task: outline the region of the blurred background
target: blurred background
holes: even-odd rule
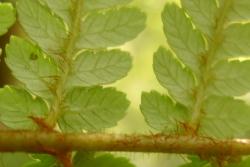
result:
[[[161,12],[166,2],[172,2],[179,3],[179,0],[134,0],[131,4],[131,6],[136,6],[147,14],[147,24],[146,28],[136,39],[125,44],[122,49],[130,52],[133,57],[133,67],[128,76],[112,85],[116,87],[120,90],[127,93],[127,97],[132,102],[125,118],[119,122],[117,127],[107,130],[111,133],[124,133],[135,134],[142,133],[147,134],[155,132],[146,124],[139,108],[141,93],[144,91],[156,90],[165,94],[166,92],[157,81],[152,68],[153,53],[157,50],[160,45],[168,47],[167,46],[166,40],[163,32],[161,20]],[[186,162],[185,156],[179,155],[162,154],[154,153],[149,154],[143,153],[114,153],[123,156],[127,156],[137,167],[175,167]],[[6,67],[2,58],[1,57],[0,72],[0,86],[14,82],[14,81],[9,71]],[[0,47],[3,48],[8,41],[10,34],[20,34],[20,28],[17,23],[6,35],[0,38]],[[10,1],[14,2],[16,0],[0,0],[1,1]]]

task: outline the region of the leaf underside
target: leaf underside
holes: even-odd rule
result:
[[[37,118],[41,118],[41,119],[45,118],[48,114],[48,110],[47,106],[44,101],[40,98],[35,98],[33,97],[26,91],[25,90],[12,87],[5,87],[0,89],[0,112],[1,110],[0,121],[3,123],[8,127],[14,129],[36,129],[37,127],[36,123],[32,120],[32,117]]]
[[[211,0],[207,1],[201,0],[181,0],[180,6],[174,3],[167,3],[162,13],[163,28],[168,44],[168,49],[161,47],[155,52],[153,63],[154,72],[158,81],[167,91],[168,95],[162,95],[156,92],[142,93],[141,110],[147,123],[153,128],[158,131],[166,133],[178,128],[180,124],[175,122],[181,122],[192,127],[198,127],[197,135],[209,136],[219,138],[247,137],[249,132],[250,107],[243,101],[235,98],[247,94],[250,90],[250,77],[249,73],[250,69],[249,57],[250,53],[249,47],[250,31],[250,2],[246,0],[239,1],[235,0]],[[202,165],[198,163],[190,163],[185,166],[209,166],[209,163]],[[178,110],[181,103],[183,110]]]
[[[137,37],[145,27],[146,18],[145,14],[136,8],[124,6],[131,2],[131,0],[76,0],[18,0],[16,6],[17,10],[18,20],[24,31],[31,40],[21,39],[20,37],[12,36],[9,43],[6,47],[6,62],[12,73],[23,85],[23,89],[8,87],[0,89],[0,110],[1,108],[0,119],[1,123],[13,129],[29,129],[36,130],[39,128],[33,120],[36,118],[48,122],[57,124],[61,131],[68,131],[81,132],[84,130],[89,132],[100,131],[114,126],[125,116],[129,103],[125,94],[113,88],[102,88],[102,85],[110,84],[125,77],[131,68],[132,64],[132,59],[129,53],[121,50],[109,47],[117,47]],[[87,165],[91,164],[102,165],[106,167],[117,166],[132,167],[134,166],[125,159],[121,158],[116,158],[111,155],[105,155],[98,157],[94,157]],[[7,31],[13,21],[12,14],[16,14],[10,6],[7,7],[0,4],[0,34]],[[25,164],[27,167],[58,166],[58,162],[53,158],[46,156],[37,156],[35,155],[30,163]],[[2,26],[2,7],[6,8],[5,14],[9,16],[8,20],[8,25]]]
[[[109,50],[105,51],[100,51],[96,52],[90,51],[86,51],[77,56],[73,63],[72,75],[70,77],[68,81],[70,86],[93,86],[107,84],[112,83],[126,76],[132,65],[132,61],[130,56],[129,53],[118,50]]]
[[[121,92],[117,91],[113,88],[103,88],[99,87],[87,88],[82,88],[78,87],[71,90],[68,94],[66,98],[66,105],[69,107],[65,109],[65,113],[62,116],[59,121],[59,125],[63,130],[68,131],[79,131],[83,129],[90,131],[97,131],[101,130],[105,128],[111,127],[116,125],[117,121],[124,117],[125,112],[129,105],[129,101],[127,100],[125,95]]]
[[[128,159],[121,157],[115,157],[114,155],[110,154],[103,154],[96,156],[92,155],[94,154],[83,152],[77,152],[77,153],[74,158],[74,167],[83,167],[81,166],[88,167],[117,167],[115,166],[124,167],[136,167],[131,163],[130,163]]]
[[[145,15],[136,8],[127,8],[123,7],[125,8],[107,10],[107,12],[95,12],[88,15],[86,19],[82,22],[81,26],[81,30],[79,39],[76,44],[76,48],[85,48],[90,49],[103,48],[120,45],[135,38],[145,27]]]
[[[17,9],[19,21],[24,30],[33,41],[30,42],[16,37],[12,37],[9,45],[6,47],[7,53],[6,61],[13,74],[30,92],[47,100],[49,104],[54,102],[60,92],[64,92],[66,99],[63,100],[66,104],[61,107],[63,111],[58,121],[60,126],[64,130],[71,130],[79,131],[84,130],[94,131],[107,128],[115,125],[124,115],[129,103],[124,94],[112,88],[102,88],[97,86],[106,84],[110,84],[125,77],[131,68],[132,62],[130,54],[118,49],[109,49],[108,47],[118,46],[133,39],[144,29],[146,17],[139,9],[124,7],[131,0],[101,1],[97,0],[91,1],[84,1],[83,6],[76,6],[73,1],[67,0],[60,1],[56,0],[41,0],[37,1],[29,0],[19,0],[17,4]],[[72,101],[77,91],[82,94],[81,100],[86,101],[86,103]],[[77,13],[71,8],[82,8],[84,12]],[[65,60],[69,60],[69,64],[62,66]],[[69,66],[68,72],[65,72],[65,66]],[[65,90],[57,90],[58,86]],[[109,107],[106,103],[110,103],[112,110]]]
[[[1,23],[0,30],[0,35],[2,35],[8,31],[8,27],[9,28],[14,24],[15,20],[15,9],[13,7],[10,3],[1,3],[0,1],[0,25]]]
[[[18,37],[11,37],[10,42],[6,47],[6,62],[13,74],[18,80],[25,84],[28,90],[42,97],[47,98],[51,98],[52,95],[50,89],[56,81],[57,75],[58,77],[59,72],[58,68],[55,62],[49,57],[43,53],[39,47],[34,45],[27,41]]]

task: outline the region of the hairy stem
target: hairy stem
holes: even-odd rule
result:
[[[201,74],[200,82],[196,90],[196,95],[195,99],[196,99],[193,109],[193,113],[190,124],[192,124],[191,125],[195,131],[198,131],[199,125],[202,115],[203,111],[202,110],[203,102],[206,98],[205,93],[211,79],[211,73],[212,65],[214,61],[214,57],[216,53],[217,49],[223,41],[223,37],[222,35],[226,21],[228,12],[232,5],[232,0],[225,0],[221,5],[221,6],[218,11],[216,22],[215,28],[213,34],[211,38],[208,42],[208,49],[204,55],[202,60],[203,60],[201,68]]]
[[[58,119],[63,109],[64,104],[65,92],[66,82],[71,71],[71,65],[73,58],[74,55],[76,51],[75,48],[75,43],[77,39],[80,30],[80,26],[83,10],[82,12],[83,4],[83,0],[78,0],[72,3],[73,5],[71,10],[72,22],[72,26],[70,27],[70,31],[68,37],[68,38],[65,43],[65,49],[64,54],[61,55],[60,68],[62,71],[62,73],[58,80],[57,84],[55,87],[55,95],[54,100],[51,106],[51,112],[49,116],[47,121],[50,126],[53,127],[55,126]]]
[[[73,59],[74,56],[77,51],[75,48],[75,44],[80,30],[80,25],[82,17],[83,11],[82,12],[83,4],[83,0],[72,0],[72,4],[71,13],[72,21],[69,29],[69,33],[68,38],[65,43],[65,48],[64,52],[65,53],[60,56],[59,64],[59,68],[60,68],[62,72],[58,79],[58,81],[55,87],[55,90],[53,90],[54,94],[54,98],[51,106],[51,110],[50,114],[47,119],[46,122],[52,130],[56,125],[57,121],[64,109],[64,102],[66,91],[66,83],[71,71],[71,66]],[[64,167],[72,167],[73,165],[71,160],[71,156],[67,156],[72,154],[68,151],[63,151],[55,149],[54,151],[52,147],[53,152],[52,150],[51,154],[52,154],[61,162]],[[51,151],[51,147],[47,149]],[[55,145],[60,144],[58,143],[54,143]]]
[[[132,135],[95,133],[91,134],[74,133],[64,134],[53,132],[40,132],[18,131],[0,131],[0,152],[14,152],[18,151],[27,152],[51,153],[56,152],[68,152],[76,150],[87,151],[114,151],[137,152],[177,153],[190,154],[196,154],[206,156],[236,156],[250,154],[250,139],[237,139],[219,140],[206,137],[188,136],[166,135],[161,134],[149,135]]]

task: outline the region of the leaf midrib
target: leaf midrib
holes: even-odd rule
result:
[[[209,46],[205,55],[206,60],[207,58],[207,63],[202,66],[201,72],[201,76],[199,85],[198,85],[196,90],[198,93],[193,109],[193,112],[190,123],[196,130],[199,126],[200,121],[201,123],[201,118],[203,117],[202,110],[206,94],[205,93],[208,86],[210,82],[210,74],[212,70],[212,67],[213,59],[216,53],[216,51],[218,47],[221,43],[220,39],[222,39],[222,34],[224,29],[224,25],[225,25],[228,12],[231,7],[232,3],[232,0],[226,0],[218,10],[218,14],[217,15],[218,17],[216,26],[214,32],[211,37],[212,40],[208,41],[208,46]]]

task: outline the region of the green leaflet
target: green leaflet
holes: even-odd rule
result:
[[[85,10],[89,11],[91,10],[102,9],[114,7],[119,5],[123,5],[127,4],[132,1],[130,0],[85,0],[84,2],[84,6]]]
[[[96,153],[92,152],[81,151],[77,151],[75,155],[72,162],[73,162],[74,167],[82,167],[82,163],[83,164],[92,160],[96,158],[95,157]]]
[[[1,153],[0,156],[0,167],[20,167],[27,162],[31,160],[29,156],[27,155],[29,154],[21,153]]]
[[[250,62],[249,60],[241,62],[236,60],[237,61],[222,61],[217,64],[212,70],[213,76],[211,83],[208,88],[208,94],[227,96],[238,96],[246,94],[250,89],[250,77],[249,73],[250,69]]]
[[[141,12],[135,8],[122,8],[118,9],[114,9],[104,12],[94,12],[89,14],[86,19],[82,22],[79,40],[76,44],[76,47],[80,49],[83,48],[102,48],[120,45],[128,41],[133,39],[144,29],[145,25],[145,18],[146,20],[145,14]]]
[[[140,108],[142,113],[143,114],[146,121],[151,127],[162,132],[162,131],[167,132],[172,132],[172,131],[176,132],[177,125],[184,122],[188,120],[189,114],[187,110],[183,107],[178,104],[174,104],[172,100],[167,96],[162,95],[154,91],[153,91],[149,93],[142,93],[141,102]]]
[[[130,56],[129,53],[120,51],[121,50],[110,50],[108,51],[96,51],[98,52],[90,51],[86,51],[77,56],[73,63],[72,69],[72,73],[68,81],[71,87],[72,86],[91,86],[104,84],[108,84],[120,79],[126,76],[132,65],[132,61]]]
[[[170,51],[168,51],[162,47],[158,49],[158,50],[154,55],[153,66],[155,74],[158,80],[162,86],[166,88],[171,96],[177,101],[182,104],[186,106],[192,106],[193,102],[193,98],[192,93],[193,89],[195,86],[195,82],[191,72],[186,68],[183,68],[181,63],[176,59]]]
[[[170,46],[175,52],[178,57],[182,60],[184,64],[190,68],[197,74],[201,73],[199,69],[200,65],[199,61],[201,58],[201,56],[205,49],[205,43],[203,38],[200,32],[199,31],[194,29],[190,19],[187,17],[183,9],[179,8],[176,4],[170,4],[168,3],[165,7],[163,12],[162,15],[162,19],[164,27],[164,31],[167,38],[167,40]]]
[[[233,5],[231,10],[230,11],[228,15],[228,20],[232,22],[234,22],[249,21],[250,19],[250,1],[248,0],[231,0]]]
[[[220,46],[218,52],[217,50],[216,58],[220,59],[221,58],[225,58],[245,56],[249,56],[250,50],[250,45],[249,41],[250,37],[250,23],[244,24],[239,23],[237,24],[233,24],[226,28],[224,32],[224,38],[221,48]]]
[[[204,117],[201,122],[201,133],[207,135],[220,138],[231,138],[235,137],[239,138],[243,138],[246,136],[246,132],[250,130],[249,124],[250,116],[250,106],[246,105],[244,101],[234,99],[231,97],[226,97],[212,96],[206,100],[204,106],[204,110],[205,112]]]
[[[88,88],[84,88],[78,87],[80,88],[75,88],[71,91],[68,94],[65,101],[67,107],[66,108],[64,113],[61,117],[59,121],[59,125],[62,130],[69,131],[78,131],[84,129],[90,131],[96,131],[111,127],[116,125],[119,120],[124,117],[126,110],[129,106],[129,102],[126,98],[126,95],[121,92],[117,91],[113,88],[104,88],[98,87]]]
[[[71,1],[69,0],[41,0],[43,1],[47,4],[52,11],[62,19],[70,26],[71,24],[71,18],[72,20],[70,11],[71,5]]]
[[[53,12],[55,12],[55,14],[61,17],[67,24],[67,25],[71,26],[71,11],[72,3],[76,3],[75,2],[68,0],[41,0],[46,3]],[[103,9],[112,8],[119,6],[128,4],[132,0],[108,0],[102,1],[104,0],[85,0],[83,4],[84,12],[84,13],[93,11],[94,10],[99,10]]]
[[[229,167],[249,167],[250,165],[250,158],[249,157],[237,163],[232,163],[227,166]]]
[[[19,20],[22,26],[28,35],[35,41],[36,41],[43,50],[50,54],[58,54],[62,52],[64,48],[65,38],[66,40],[67,36],[66,28],[62,20],[57,16],[50,11],[46,6],[41,4],[38,0],[19,0],[17,4],[17,9],[19,17]]]
[[[208,161],[202,160],[198,157],[196,156],[189,156],[189,158],[191,161],[190,163],[179,166],[181,167],[213,167]],[[250,163],[250,158],[247,158],[241,161],[236,163],[232,162],[228,162],[230,163],[226,166],[229,167],[249,167]]]
[[[104,154],[97,156],[90,156],[86,157],[86,153],[84,152],[78,152],[75,157],[74,162],[74,167],[135,167],[134,165],[130,163],[128,159],[121,157],[116,157],[111,154]]]
[[[0,35],[2,35],[7,32],[9,27],[13,24],[14,24],[15,20],[15,10],[11,4],[9,3],[1,3],[0,1]]]
[[[206,1],[198,0],[181,0],[182,9],[175,4],[167,4],[162,14],[165,35],[170,46],[183,63],[179,62],[172,53],[161,48],[154,54],[154,70],[157,78],[161,85],[166,88],[173,99],[189,108],[193,111],[191,121],[187,120],[185,121],[195,126],[202,122],[201,127],[201,133],[218,137],[246,136],[248,112],[249,107],[241,101],[235,100],[229,96],[238,96],[243,95],[250,91],[250,61],[229,60],[229,58],[238,58],[243,56],[248,57],[250,53],[249,46],[250,23],[232,23],[232,21],[236,22],[243,21],[249,21],[247,13],[250,11],[245,10],[239,11],[237,10],[249,8],[249,2],[232,0],[221,0],[217,1],[213,0]],[[153,107],[153,99],[145,100],[147,96],[143,93],[142,100],[142,107],[146,100],[149,105],[150,113],[157,118],[153,119],[144,114],[145,118],[151,127],[153,123],[157,127],[161,127],[161,121],[153,114],[161,104],[155,102],[155,107]],[[243,123],[239,122],[237,117],[237,108],[242,108],[242,117],[239,115],[239,120],[243,120]],[[238,13],[239,17],[232,20],[232,13]],[[192,71],[187,70],[184,65],[192,70]],[[166,104],[166,99],[161,102]],[[226,120],[226,126],[222,123]],[[202,35],[199,30],[204,34]],[[163,131],[163,129],[157,128]]]
[[[212,33],[213,33],[213,29],[216,24],[216,15],[218,10],[216,2],[216,0],[181,0],[181,3],[183,7],[187,12],[190,17],[191,17],[193,22],[194,22],[196,27],[209,37],[211,37]]]
[[[180,166],[178,167],[213,167],[208,163],[210,162],[202,160],[197,156],[188,156],[188,159],[192,161],[191,162]]]
[[[32,97],[29,93],[22,89],[19,89],[10,87],[0,88],[0,121],[6,125],[7,126],[13,129],[34,129],[37,127],[36,125],[30,117],[32,116],[33,117],[44,118],[46,117],[48,113],[48,109],[44,101],[41,99],[37,97]]]
[[[23,166],[21,167],[58,167],[60,166],[56,163],[58,163],[56,159],[50,155],[44,154],[34,154],[33,153],[32,158],[34,158],[34,160],[27,163]]]
[[[10,42],[6,48],[6,62],[9,67],[16,78],[25,84],[25,85],[31,92],[43,97],[48,98],[52,96],[50,89],[56,81],[58,73],[57,67],[55,63],[52,59],[47,56],[36,46],[18,37],[12,36]]]

